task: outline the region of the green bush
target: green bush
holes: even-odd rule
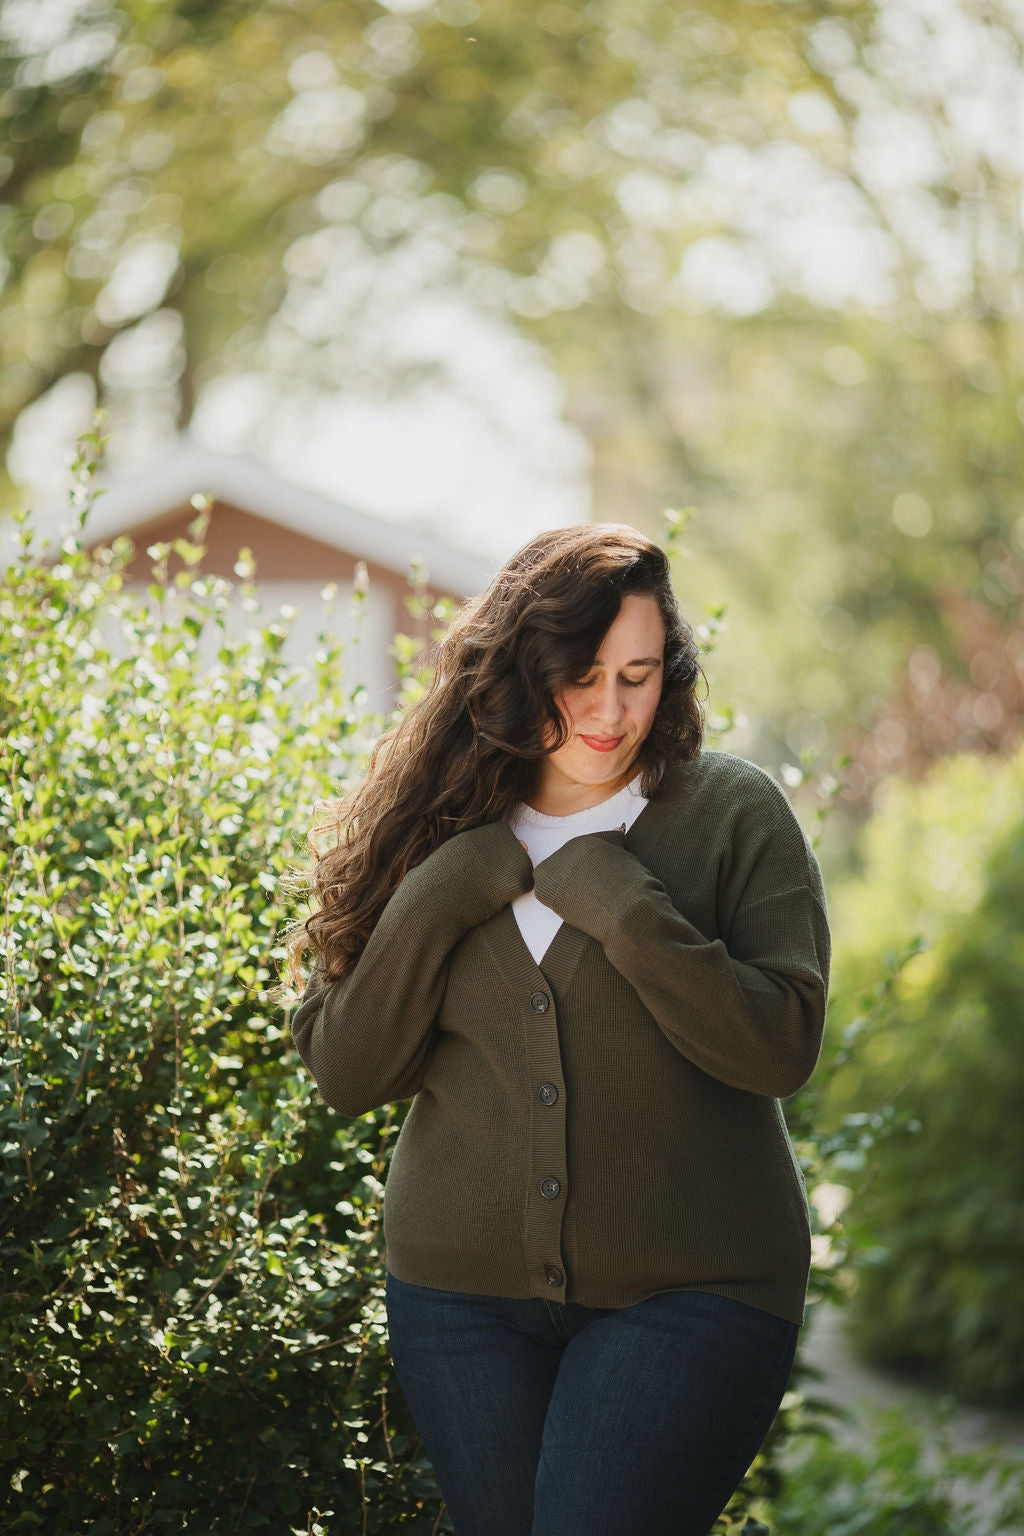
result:
[[[898,1408],[869,1412],[860,1427],[869,1449],[857,1448],[817,1435],[796,1435],[787,1449],[783,1488],[772,1509],[780,1531],[787,1536],[1008,1536],[1024,1523],[1024,1461],[1001,1445],[966,1452],[953,1449],[950,1419],[952,1405],[947,1401],[916,1424]]]
[[[905,1127],[873,1156],[846,1215],[857,1236],[856,1283],[851,1306],[851,1336],[866,1358],[908,1368],[972,1401],[1009,1405],[1024,1402],[1024,1315],[1019,1300],[1024,1261],[1024,1060],[1020,1048],[1020,1021],[1024,1008],[1024,820],[1024,751],[1005,761],[964,757],[937,764],[924,784],[899,786],[871,824],[868,866],[850,891],[838,893],[834,916],[838,927],[875,907],[877,928],[856,957],[847,950],[841,965],[874,967],[883,945],[917,927],[931,946],[906,966],[888,1001],[886,1018],[829,1086],[834,1108],[872,1099],[899,1102]]]
[[[287,627],[273,621],[235,641],[224,630],[230,583],[194,572],[200,547],[176,541],[185,569],[168,581],[169,548],[154,546],[153,612],[122,586],[129,540],[90,557],[71,536],[45,562],[20,514],[24,554],[0,589],[4,735],[0,768],[5,961],[2,1237],[0,1503],[4,1531],[305,1531],[312,1509],[334,1509],[341,1531],[435,1530],[436,1484],[392,1381],[386,1352],[378,1210],[386,1153],[398,1129],[393,1111],[345,1121],[328,1113],[292,1049],[286,1012],[266,1002],[279,967],[283,879],[308,828],[314,798],[360,761],[359,691],[345,687],[337,648],[326,641],[315,668],[319,696],[298,706],[281,650]],[[204,629],[221,642],[209,669],[196,659]],[[120,632],[122,656],[104,647],[103,623]],[[76,499],[87,506],[88,463]]]

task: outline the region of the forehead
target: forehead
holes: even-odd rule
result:
[[[623,599],[620,611],[606,633],[595,659],[600,661],[607,656],[614,656],[621,664],[640,663],[650,664],[661,659],[665,640],[665,626],[656,599],[650,595],[629,594]]]

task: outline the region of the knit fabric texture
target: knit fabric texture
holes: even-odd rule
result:
[[[807,1083],[820,1056],[832,953],[825,893],[817,858],[782,788],[761,767],[726,751],[704,750],[691,762],[673,764],[628,831],[603,830],[572,837],[535,867],[507,821],[489,823],[455,834],[407,873],[388,901],[356,965],[326,986],[316,966],[291,1020],[293,1039],[327,1103],[348,1118],[413,1096],[388,1167],[382,1210],[387,1266],[400,1280],[425,1287],[620,1308],[662,1291],[699,1290],[730,1297],[803,1325],[810,1260],[810,1223],[805,1185],[779,1102]],[[530,887],[563,921],[539,965],[524,943],[509,903]]]

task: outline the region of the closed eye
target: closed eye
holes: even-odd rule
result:
[[[630,679],[623,679],[627,686],[637,687],[641,687],[648,681],[647,677],[638,680]],[[584,682],[579,682],[571,684],[572,687],[583,689],[588,688],[592,685],[595,679],[590,679]]]

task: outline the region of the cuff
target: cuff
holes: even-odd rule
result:
[[[426,860],[411,873],[422,871],[419,878],[440,885],[447,897],[456,899],[471,926],[484,921],[533,885],[533,866],[529,854],[516,837],[509,823],[498,820],[456,834],[433,850]]]
[[[572,925],[597,938],[620,923],[623,915],[637,899],[645,883],[651,880],[650,872],[625,846],[625,833],[617,829],[607,829],[572,837],[533,869],[534,889],[539,900]]]

